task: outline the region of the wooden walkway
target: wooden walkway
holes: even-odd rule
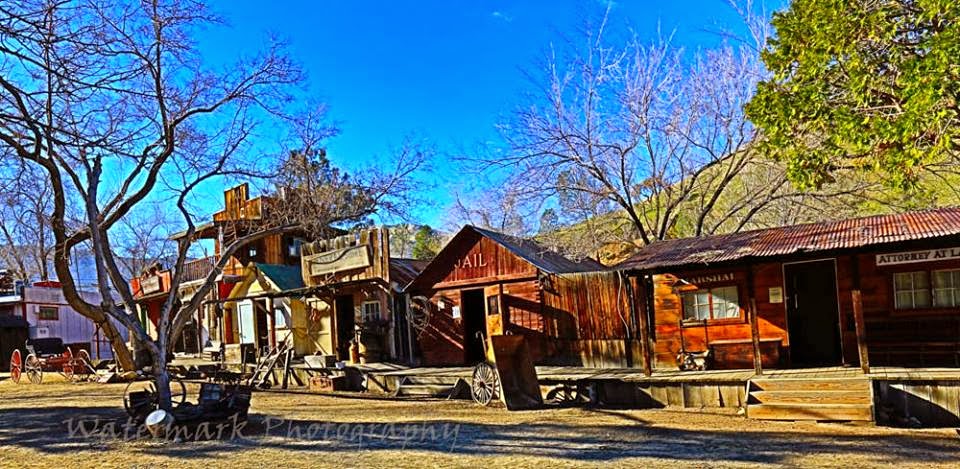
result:
[[[642,371],[636,368],[594,368],[563,366],[536,366],[538,378],[545,382],[577,381],[581,380],[596,381],[613,380],[642,383],[670,383],[674,382],[723,383],[740,382],[744,383],[753,378],[758,377],[753,370],[726,370],[684,371],[663,369],[657,370],[649,377],[643,375]],[[960,368],[923,368],[873,367],[870,374],[864,375],[858,367],[830,367],[791,369],[774,369],[764,370],[762,378],[830,379],[853,378],[868,378],[872,380],[901,381],[932,380],[960,381]],[[363,372],[383,376],[396,376],[446,377],[470,379],[473,367],[423,367],[411,368],[393,364],[368,364],[357,366]]]

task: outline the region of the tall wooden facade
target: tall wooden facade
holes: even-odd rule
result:
[[[388,228],[374,228],[302,245],[302,269],[304,282],[309,293],[306,301],[309,308],[322,316],[331,318],[331,323],[326,340],[331,344],[328,353],[342,360],[358,359],[372,362],[390,359],[411,364],[414,356],[411,327],[408,320],[408,303],[401,291],[425,266],[426,262],[391,257]]]

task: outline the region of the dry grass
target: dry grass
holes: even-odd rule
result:
[[[247,439],[181,443],[69,437],[63,420],[87,415],[111,421],[123,417],[119,407],[123,385],[73,384],[50,380],[40,386],[0,381],[0,467],[150,467],[154,468],[223,467],[589,467],[688,467],[853,466],[950,467],[960,466],[960,441],[953,429],[911,430],[832,424],[760,422],[734,416],[666,410],[619,411],[576,409],[553,409],[511,413],[501,409],[479,407],[465,401],[398,401],[298,394],[258,393],[254,396],[250,425],[243,431]],[[285,438],[286,426],[271,431],[271,436],[264,436],[267,419],[285,419],[305,433],[302,438]],[[437,430],[438,441],[421,441],[423,422]],[[443,438],[444,423],[449,424],[450,438]],[[306,433],[312,424],[317,432],[311,439]],[[321,429],[328,422],[326,439]],[[337,430],[347,432],[337,439]]]

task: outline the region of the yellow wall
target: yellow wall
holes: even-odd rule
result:
[[[290,316],[284,315],[285,320],[276,319],[277,327],[275,331],[276,341],[281,341],[286,337],[293,342],[295,354],[299,356],[317,353],[326,354],[333,354],[331,331],[332,333],[330,308],[322,309],[320,313],[313,316],[316,321],[312,321],[307,306],[302,300],[294,298],[277,298],[268,300],[268,310],[273,311],[279,306]],[[230,298],[241,298],[277,292],[278,288],[268,281],[266,285],[262,285],[257,279],[256,271],[252,268],[247,268],[243,281],[237,284],[231,292]],[[235,303],[228,303],[229,310],[224,312],[231,315],[235,340],[239,340],[238,321]]]

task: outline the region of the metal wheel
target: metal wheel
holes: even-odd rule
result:
[[[143,416],[159,408],[159,393],[155,381],[152,379],[145,381],[132,381],[126,386],[123,397],[123,403],[125,411],[132,417]],[[186,400],[186,388],[184,383],[178,379],[171,379],[170,384],[171,398],[171,402],[174,409],[183,404]]]
[[[10,377],[15,383],[19,384],[21,376],[23,364],[21,353],[17,348],[12,353],[10,361]]]
[[[42,384],[43,376],[42,364],[38,357],[34,354],[29,354],[25,359],[23,368],[32,384]]]
[[[500,384],[496,369],[490,363],[482,362],[475,366],[472,377],[471,392],[474,401],[479,404],[486,406],[494,399],[499,397],[500,391]]]

